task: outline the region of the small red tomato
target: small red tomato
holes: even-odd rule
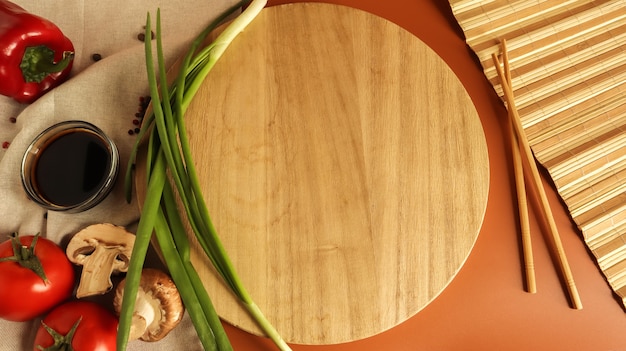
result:
[[[10,239],[0,244],[0,297],[0,318],[13,321],[26,321],[42,315],[71,296],[73,292],[75,281],[74,269],[61,248],[55,243],[38,235],[18,237],[15,233]]]
[[[96,303],[88,301],[71,301],[58,306],[51,311],[43,320],[36,334],[33,347],[33,351],[50,350],[93,351],[116,351],[116,346],[118,319],[113,313]]]

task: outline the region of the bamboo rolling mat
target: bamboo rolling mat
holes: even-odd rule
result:
[[[465,34],[467,43],[474,51],[482,64],[485,74],[499,95],[503,94],[491,57],[492,53],[498,53],[501,39],[507,41],[515,99],[521,119],[535,157],[549,172],[562,198],[611,287],[626,306],[626,132],[626,10],[626,0],[549,0],[450,0],[452,10]]]
[[[432,301],[452,280],[469,255],[480,230],[487,201],[489,178],[487,146],[479,117],[464,87],[445,63],[419,39],[391,22],[359,10],[331,4],[301,3],[267,7],[231,45],[204,82],[185,116],[193,154],[205,197],[216,228],[244,283],[257,304],[287,342],[302,344],[335,344],[369,337],[404,322]],[[196,247],[192,257],[222,319],[253,334],[261,331],[228,291]]]

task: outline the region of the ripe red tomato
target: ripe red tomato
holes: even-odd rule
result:
[[[115,351],[118,325],[118,319],[113,313],[96,303],[88,301],[71,301],[58,306],[51,311],[44,319],[36,334],[33,347],[33,351],[39,351],[55,345],[51,350],[95,351]],[[56,344],[53,336],[56,332],[58,340]]]
[[[14,236],[10,240],[0,243],[0,318],[13,321],[27,321],[44,314],[55,306],[72,296],[75,282],[73,266],[66,256],[64,251],[53,241],[37,236],[26,236],[18,237]],[[25,265],[32,264],[36,266],[39,261],[47,279],[47,283],[31,269],[20,264],[13,256],[30,259]]]

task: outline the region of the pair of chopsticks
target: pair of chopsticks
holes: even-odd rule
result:
[[[530,180],[540,198],[540,203],[542,214],[548,225],[553,243],[553,250],[568,291],[569,297],[575,309],[582,309],[582,304],[561,241],[547,198],[536,163],[522,125],[519,114],[516,108],[511,80],[511,75],[506,44],[506,40],[502,40],[501,44],[502,58],[502,65],[497,55],[493,53],[492,58],[500,80],[507,107],[511,138],[511,144],[517,193],[522,245],[524,259],[526,282],[528,292],[536,293],[536,283],[531,241],[528,219],[528,209],[524,176],[522,154],[525,158],[530,168],[532,176]]]

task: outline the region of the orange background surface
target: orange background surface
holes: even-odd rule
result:
[[[339,345],[291,345],[294,350],[321,351],[382,350],[541,350],[611,351],[626,350],[626,315],[618,298],[614,295],[585,245],[581,236],[547,177],[544,182],[555,218],[583,304],[583,310],[571,309],[566,291],[554,264],[532,194],[530,219],[534,250],[538,292],[534,294],[525,293],[519,240],[513,175],[505,135],[506,110],[485,78],[479,65],[468,47],[446,0],[329,0],[324,2],[349,6],[370,12],[393,22],[411,32],[432,48],[447,63],[460,79],[474,102],[484,128],[489,152],[490,168],[490,190],[484,222],[475,246],[465,264],[450,285],[429,305],[409,320],[385,332],[365,339]],[[275,350],[274,346],[265,338],[254,336],[231,326],[226,326],[235,350]],[[303,1],[269,0],[269,6]]]

